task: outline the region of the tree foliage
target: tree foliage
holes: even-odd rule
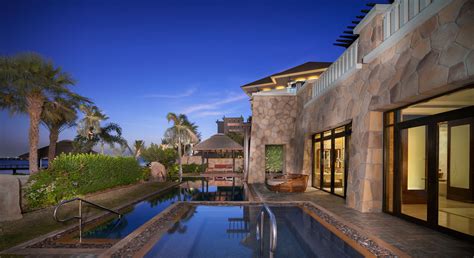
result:
[[[165,131],[164,138],[166,141],[174,146],[177,146],[178,152],[179,177],[181,182],[182,176],[182,167],[181,158],[183,154],[182,152],[183,146],[185,146],[196,143],[200,140],[198,137],[189,126],[190,125],[186,122],[187,118],[184,114],[177,115],[174,113],[168,113],[167,118],[168,122],[173,122],[173,126],[169,128]]]
[[[178,155],[176,151],[172,148],[165,148],[162,146],[157,144],[151,143],[151,144],[148,148],[144,148],[142,151],[141,156],[145,161],[149,163],[154,162],[159,162],[164,165],[166,169],[169,169],[172,165],[176,163],[176,159],[178,158]]]
[[[39,137],[39,126],[43,109],[44,103],[50,101],[59,96],[74,94],[67,88],[75,83],[69,74],[62,71],[60,67],[55,67],[52,62],[35,53],[23,53],[15,56],[5,57],[0,57],[0,109],[6,109],[13,113],[27,113],[30,119],[29,136],[29,167],[32,174],[38,171],[37,153]]]
[[[137,159],[141,156],[143,151],[145,148],[145,142],[142,140],[135,140],[133,147],[131,148],[130,149],[131,154]]]
[[[115,149],[117,143],[122,150],[128,149],[128,144],[124,137],[122,137],[122,129],[117,123],[109,123],[102,127],[101,122],[108,119],[106,115],[102,113],[98,107],[94,106],[83,105],[79,108],[84,114],[84,118],[80,122],[77,129],[78,135],[76,136],[73,144],[74,152],[79,153],[91,153],[94,146],[98,144],[100,145],[101,153],[104,154],[105,145],[108,145],[111,149]]]
[[[228,132],[226,135],[233,140],[243,146],[244,142],[244,137],[241,133],[233,132]]]
[[[48,129],[49,133],[49,137],[48,160],[51,161],[55,158],[56,154],[56,144],[60,134],[63,130],[71,127],[76,125],[77,113],[80,106],[84,103],[92,103],[88,99],[79,95],[75,94],[64,94],[64,96],[56,96],[53,100],[49,100],[45,102],[43,108],[41,116],[41,123]]]

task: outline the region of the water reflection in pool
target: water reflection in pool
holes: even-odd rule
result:
[[[191,205],[190,210],[165,234],[147,251],[146,257],[263,257],[269,256],[269,252],[260,252],[259,243],[256,238],[256,220],[262,206],[253,205],[243,206],[217,206]],[[297,206],[272,206],[271,209],[275,215],[277,222],[278,233],[275,257],[362,257],[358,252]],[[269,227],[267,218],[264,228],[264,250],[268,251]]]
[[[230,186],[212,186],[201,188],[195,188],[191,187],[186,182],[181,185],[182,186],[171,189],[166,192],[139,202],[125,210],[122,219],[112,217],[99,225],[83,233],[83,238],[104,239],[120,239],[126,236],[168,207],[178,201],[240,201],[245,199],[242,187],[234,187],[234,189]]]

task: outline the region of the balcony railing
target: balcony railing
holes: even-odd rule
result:
[[[369,63],[385,51],[392,47],[404,37],[440,11],[454,0],[395,0],[393,4],[389,5],[382,13],[382,42],[374,49],[363,57],[364,63]]]
[[[427,7],[437,1],[444,1],[442,0],[396,0],[387,11],[383,16],[383,40],[387,39],[401,28],[407,23],[415,17]]]
[[[335,84],[333,83],[344,77],[345,77],[349,74],[356,69],[361,67],[361,65],[358,61],[358,40],[355,40],[349,48],[347,48],[343,54],[333,63],[329,66],[327,70],[322,73],[318,80],[315,81],[313,85],[312,98],[317,97],[330,88]]]

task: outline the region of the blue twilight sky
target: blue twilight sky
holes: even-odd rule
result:
[[[107,121],[119,123],[127,140],[144,139],[146,143],[159,142],[168,124],[165,117],[168,112],[184,113],[197,124],[205,139],[216,132],[215,121],[223,116],[250,116],[249,99],[244,95],[239,86],[271,74],[308,61],[334,61],[344,49],[331,45],[368,1],[349,0],[327,1],[308,0],[238,1],[182,1],[178,0],[162,1],[46,0],[0,0],[0,55],[11,55],[24,51],[34,51],[52,59],[54,63],[73,75],[77,82],[73,89],[79,93],[90,98],[111,118]],[[11,116],[5,111],[0,111],[0,156],[15,156],[27,151],[28,118],[24,115]],[[72,139],[75,134],[75,128],[60,134],[60,139]],[[41,128],[40,147],[48,143],[47,130]]]

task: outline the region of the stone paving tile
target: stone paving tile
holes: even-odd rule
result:
[[[362,213],[346,207],[344,199],[315,189],[310,189],[304,193],[277,193],[269,191],[263,184],[254,184],[254,188],[265,201],[310,201],[323,207],[353,224],[357,226],[405,252],[414,257],[474,257],[474,244],[433,230],[401,219],[391,215],[383,213]]]

